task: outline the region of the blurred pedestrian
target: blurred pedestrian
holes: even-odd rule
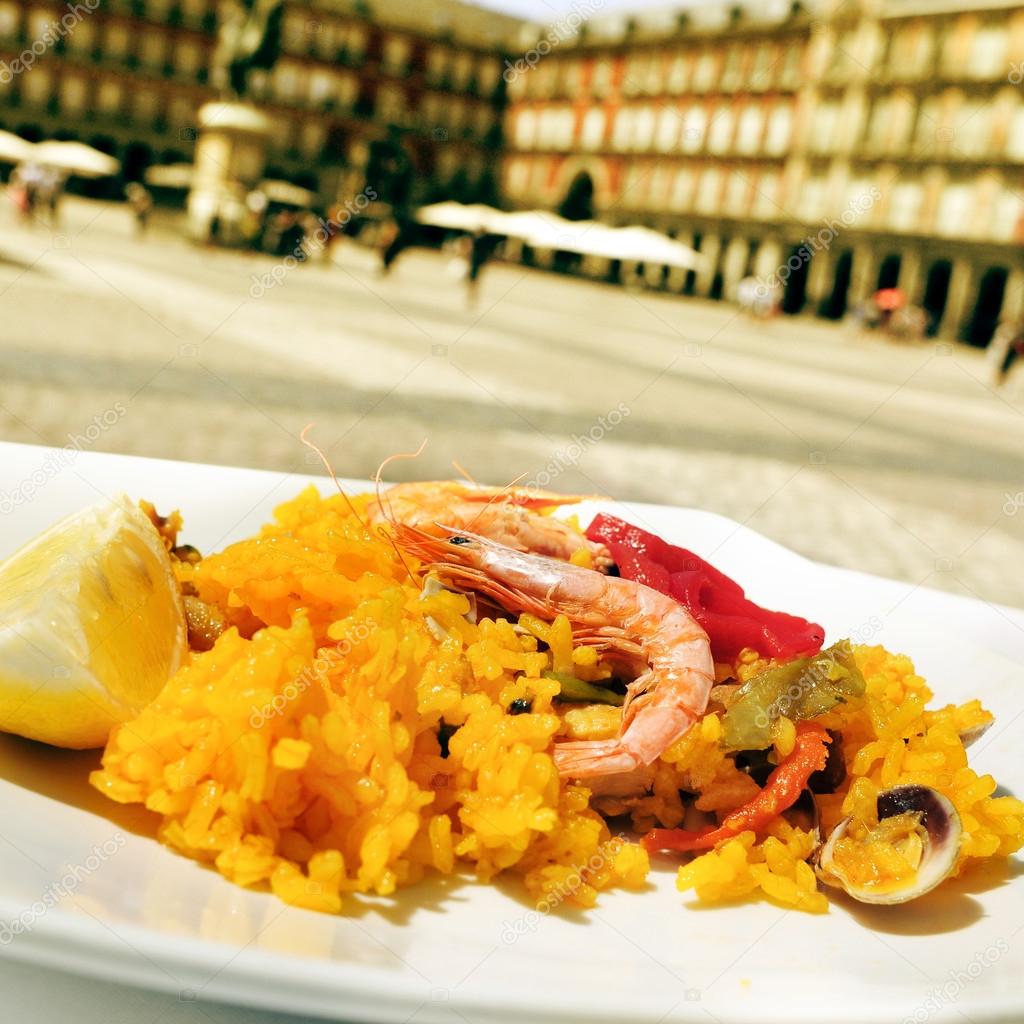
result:
[[[493,253],[498,240],[493,236],[478,231],[472,237],[469,248],[467,275],[467,301],[469,306],[475,306],[478,298],[479,279],[482,269]]]
[[[59,226],[59,209],[66,182],[65,176],[59,169],[52,167],[42,167],[36,186],[36,208],[45,208],[47,224],[53,229]]]
[[[414,223],[406,218],[394,217],[381,232],[381,237],[378,247],[381,259],[380,275],[387,275],[399,255],[407,248],[411,247],[414,235]]]
[[[134,218],[136,238],[144,238],[147,231],[149,219],[154,205],[151,193],[141,183],[132,182],[127,185],[125,190],[129,206]]]
[[[1024,319],[1019,317],[1003,320],[998,326],[986,350],[986,359],[990,372],[993,385],[998,387],[1006,383],[1012,366],[1020,356],[1024,354]]]

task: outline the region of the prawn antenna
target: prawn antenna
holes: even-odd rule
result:
[[[391,462],[401,459],[414,459],[419,457],[426,448],[428,441],[426,437],[415,452],[397,453],[387,457],[379,466],[374,476],[375,487],[378,506],[393,527],[396,521],[391,500],[386,497],[386,491],[382,490],[383,471]],[[410,578],[416,581],[422,590],[423,582],[411,569],[393,536],[379,528],[378,531],[392,547],[408,573]]]
[[[452,466],[466,481],[478,487],[478,483],[473,477],[460,463],[457,459],[452,459]]]
[[[341,485],[326,454],[317,444],[307,438],[307,433],[314,427],[315,423],[309,422],[299,434],[300,442],[315,452],[325,467],[337,490],[359,523],[369,532],[369,527],[362,517]]]
[[[502,487],[498,489],[494,495],[484,504],[468,525],[468,529],[472,532],[476,524],[492,505],[505,499],[508,494],[527,474],[524,471]]]

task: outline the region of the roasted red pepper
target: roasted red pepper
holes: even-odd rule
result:
[[[710,849],[718,843],[747,831],[756,831],[768,824],[796,802],[812,774],[824,768],[828,754],[827,744],[832,740],[824,728],[813,723],[800,723],[797,727],[797,739],[793,750],[772,772],[758,795],[745,805],[727,815],[718,827],[695,831],[676,829],[653,829],[644,838],[643,843],[649,851],[669,850],[685,852]]]
[[[747,599],[741,586],[691,551],[667,543],[656,536],[614,517],[602,514],[594,519],[587,531],[590,540],[602,542],[609,548],[622,577],[645,584],[680,601],[708,633],[714,658],[719,662],[732,662],[744,648],[753,648],[763,657],[784,661],[819,651],[825,638],[823,628],[800,617],[765,609]]]

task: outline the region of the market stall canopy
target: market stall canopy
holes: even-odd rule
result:
[[[453,201],[445,201],[421,207],[416,214],[416,220],[421,224],[469,232],[506,233],[501,227],[502,222],[508,216],[495,208],[484,204],[464,204]]]
[[[158,188],[163,188],[187,190],[191,187],[194,175],[194,168],[192,164],[182,162],[163,165],[154,165],[145,170],[144,179],[147,185]]]
[[[0,162],[17,164],[34,158],[36,146],[31,142],[19,136],[9,132],[0,130]]]
[[[283,180],[268,179],[263,181],[257,186],[258,190],[263,192],[270,202],[304,208],[310,208],[316,205],[318,198],[314,192]]]
[[[528,213],[511,214],[507,218],[512,230],[508,233],[537,248],[557,250],[620,260],[649,263],[694,269],[701,267],[702,259],[698,252],[653,229],[639,226],[618,228],[594,221],[569,221],[545,211],[533,211]]]
[[[84,177],[100,177],[116,175],[120,169],[120,162],[111,156],[80,142],[49,140],[37,144],[33,149],[31,160],[61,170],[73,175]]]

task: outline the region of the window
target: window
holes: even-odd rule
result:
[[[140,33],[139,50],[140,61],[145,65],[151,68],[162,67],[165,58],[166,48],[166,36],[158,29],[145,29]]]
[[[310,119],[303,122],[299,134],[299,149],[306,157],[315,158],[321,153],[326,139],[326,129],[319,120]]]
[[[123,93],[121,81],[107,78],[100,82],[97,94],[97,105],[101,112],[110,115],[118,113],[122,105]],[[190,104],[190,117],[192,112],[192,105]],[[183,120],[182,124],[188,123]]]
[[[734,91],[740,87],[742,78],[743,51],[738,44],[733,44],[727,49],[723,65],[720,88],[724,91]]]
[[[710,152],[718,154],[727,152],[731,149],[734,127],[734,114],[732,108],[726,105],[721,105],[714,113],[708,125],[708,145]]]
[[[780,209],[778,203],[780,184],[780,175],[774,171],[769,171],[761,174],[754,187],[753,206],[754,216],[766,220],[778,219],[780,215]]]
[[[287,51],[297,54],[304,54],[309,48],[311,34],[310,30],[313,22],[299,10],[292,9],[287,11],[283,20],[282,33],[283,48]]]
[[[337,97],[339,105],[346,110],[353,107],[357,101],[359,89],[359,80],[355,74],[348,72],[337,76]]]
[[[834,151],[837,141],[837,131],[839,124],[839,106],[836,102],[826,101],[818,104],[814,111],[811,130],[810,147],[815,153],[828,154]]]
[[[315,68],[310,72],[309,93],[309,101],[316,105],[323,105],[333,97],[334,91],[334,82],[330,73],[321,68]]]
[[[63,113],[77,115],[84,109],[87,97],[87,83],[85,77],[69,74],[64,77],[60,87],[60,106]]]
[[[760,147],[764,126],[764,113],[762,107],[756,103],[747,105],[738,118],[737,126],[736,147],[739,152],[745,154],[756,153]]]
[[[904,182],[894,186],[890,193],[888,215],[889,226],[895,231],[906,232],[914,231],[918,225],[923,199],[923,190],[920,184],[916,182]]]
[[[715,51],[704,51],[697,60],[692,86],[695,91],[705,92],[717,87],[719,56]]]
[[[608,57],[600,57],[594,65],[591,88],[594,96],[600,98],[606,96],[610,89],[612,74],[612,60]]]
[[[383,64],[386,70],[393,74],[402,74],[406,69],[409,59],[411,46],[410,41],[407,37],[395,35],[389,35],[384,38],[382,49]]]
[[[693,201],[693,196],[695,177],[693,170],[687,166],[677,171],[675,177],[669,202],[672,209],[678,211],[684,211],[690,209]]]
[[[658,116],[658,123],[656,137],[656,148],[661,152],[668,152],[674,150],[678,142],[681,125],[681,118],[677,109],[672,106],[664,106]]]
[[[684,114],[681,141],[681,149],[687,153],[695,153],[703,149],[707,127],[707,111],[702,107],[690,107]]]
[[[998,241],[1008,242],[1019,239],[1022,222],[1024,215],[1024,205],[1019,194],[1011,189],[1003,189],[996,206],[993,228],[989,234]]]
[[[745,173],[739,170],[733,170],[729,176],[726,183],[724,205],[725,212],[731,216],[740,217],[746,213],[748,205],[749,182]]]
[[[685,91],[689,76],[689,57],[683,54],[678,54],[670,62],[667,78],[667,90],[674,95]]]
[[[762,43],[756,47],[749,85],[752,90],[762,91],[771,87],[775,69],[775,64],[778,59],[776,48],[770,44]]]
[[[638,111],[632,143],[632,148],[636,151],[646,151],[652,148],[656,124],[656,116],[654,108],[645,105]]]
[[[951,236],[966,235],[969,231],[969,226],[972,202],[972,192],[970,184],[957,184],[947,185],[942,195],[939,206],[936,228],[939,234]]]
[[[404,91],[400,86],[392,84],[381,84],[378,91],[376,105],[377,116],[382,120],[389,123],[398,121],[403,118],[406,108],[406,100]]]
[[[481,93],[486,96],[490,96],[496,89],[502,73],[502,69],[498,62],[489,58],[484,58],[479,61],[477,68],[477,80]]]
[[[718,209],[722,185],[722,173],[717,167],[708,167],[703,171],[698,184],[696,205],[698,210],[705,213],[715,213]]]
[[[633,136],[634,118],[634,110],[627,106],[619,109],[615,116],[612,140],[612,145],[615,150],[625,151],[630,148]]]
[[[119,59],[123,59],[128,53],[130,37],[127,26],[118,22],[107,24],[103,48],[105,56]]]
[[[605,111],[600,108],[591,108],[586,111],[583,119],[581,133],[581,144],[584,149],[593,150],[601,148],[604,138],[606,119]]]
[[[196,74],[203,62],[203,55],[199,44],[189,39],[184,39],[177,46],[174,57],[176,69],[179,74],[190,78]]]
[[[75,25],[66,38],[67,47],[72,53],[87,54],[91,52],[95,44],[97,37],[96,23],[90,20],[83,20]],[[0,23],[0,37],[4,35],[2,24]],[[2,21],[2,7],[0,7],[0,22]]]
[[[426,76],[429,81],[436,84],[442,82],[447,77],[450,55],[446,47],[434,46],[428,51],[426,63]]]
[[[21,17],[21,8],[9,0],[5,0],[0,6],[0,38],[13,38],[17,36]]]
[[[508,163],[506,177],[506,188],[511,195],[524,195],[528,189],[529,175],[530,170],[528,161],[518,157]]]
[[[464,52],[460,52],[456,57],[452,66],[452,81],[454,86],[457,90],[464,91],[468,86],[472,76],[473,64],[473,58],[471,54]]]
[[[820,176],[807,178],[800,190],[799,216],[806,221],[816,221],[822,219],[825,215],[825,203],[827,186],[825,178]]]
[[[1009,35],[1007,27],[994,23],[980,24],[973,36],[968,65],[968,72],[972,77],[980,79],[993,79],[1005,75],[1006,52]]]
[[[52,90],[51,74],[49,69],[42,65],[36,65],[30,73],[22,75],[22,95],[29,105],[36,106],[44,106],[51,96]]]
[[[797,41],[788,45],[782,60],[779,78],[782,87],[789,89],[795,89],[800,85],[802,57],[802,44]]]
[[[1024,105],[1019,104],[1013,114],[1012,120],[1007,142],[1007,154],[1012,160],[1024,161]]]
[[[780,155],[784,153],[790,144],[792,129],[792,107],[788,104],[783,104],[775,107],[769,115],[765,149],[769,155]]]
[[[141,89],[135,88],[132,94],[132,109],[133,119],[140,124],[151,124],[156,118],[159,112],[160,98],[158,93],[151,89]]]

